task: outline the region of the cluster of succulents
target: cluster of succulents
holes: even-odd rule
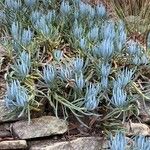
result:
[[[124,133],[120,132],[118,132],[114,135],[116,136],[113,136],[111,135],[109,143],[109,146],[110,150],[125,150],[127,149],[132,150],[130,149],[135,150],[146,150],[150,149],[150,138],[148,137],[142,136],[142,135],[134,137],[131,141],[131,138],[130,141],[126,138]]]
[[[86,117],[94,115],[101,115],[105,118],[98,110],[105,106],[108,113],[117,114],[119,108],[119,113],[128,110],[132,104],[132,82],[137,68],[142,65],[149,65],[149,60],[142,46],[137,42],[133,40],[128,40],[127,35],[126,27],[123,21],[110,19],[103,4],[93,5],[85,3],[80,0],[63,0],[60,2],[56,0],[24,0],[24,2],[20,0],[3,0],[0,4],[1,5],[0,16],[0,29],[3,31],[1,37],[1,43],[6,49],[6,55],[10,60],[8,70],[6,74],[7,85],[6,98],[6,106],[10,109],[20,111],[27,113],[31,110],[37,110],[42,103],[43,99],[49,102],[50,107],[52,107],[56,116],[60,116],[60,111],[66,119],[70,115],[67,113],[72,113],[79,121],[82,116]],[[125,145],[124,139],[121,140]],[[113,115],[108,115],[109,117],[113,117]],[[112,141],[112,147],[114,145]]]

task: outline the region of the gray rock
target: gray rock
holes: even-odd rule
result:
[[[25,140],[13,140],[11,141],[1,141],[0,144],[0,148],[1,150],[5,150],[8,149],[6,150],[20,149],[26,149],[27,148],[27,144]]]
[[[53,143],[50,141],[45,142],[45,143],[41,141],[41,142],[35,144],[30,147],[30,150],[107,150],[108,148],[107,144],[106,143],[102,138],[98,137],[82,137],[78,138],[74,140],[70,141],[60,142]]]
[[[29,125],[28,121],[19,121],[13,124],[12,126],[12,130],[14,134],[15,135],[21,139],[29,139],[33,138],[49,136],[51,135],[62,134],[66,132],[68,128],[67,122],[61,119],[55,118],[57,117],[49,116],[42,116],[44,117],[36,118],[32,119],[30,124]]]
[[[7,137],[11,137],[10,126],[10,124],[3,124],[1,125],[0,126],[0,138]]]

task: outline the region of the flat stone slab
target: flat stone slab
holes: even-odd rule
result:
[[[27,142],[24,140],[12,140],[10,141],[1,141],[0,144],[0,148],[1,150],[5,150],[8,149],[6,150],[20,149],[26,149],[27,147]]]
[[[54,135],[61,134],[65,133],[68,129],[68,127],[67,122],[61,119],[55,118],[57,117],[49,116],[42,116],[44,117],[36,118],[32,119],[30,124],[29,125],[28,121],[19,121],[13,124],[12,127],[13,134],[21,139],[30,139],[40,137],[42,137]]]
[[[52,143],[51,141],[47,142],[40,141],[40,142],[35,144],[31,146],[29,150],[104,150],[108,149],[108,144],[107,146],[106,141],[103,141],[102,138],[98,137],[81,137],[79,138],[78,138],[74,140],[70,141],[60,142]]]
[[[10,124],[6,123],[5,124],[1,124],[0,127],[0,138],[9,137],[11,137],[10,126]]]

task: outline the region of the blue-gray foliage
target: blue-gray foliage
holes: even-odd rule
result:
[[[110,73],[111,69],[111,66],[107,63],[103,63],[101,66],[101,75],[104,77],[108,77]]]
[[[89,20],[90,20],[94,19],[95,15],[95,10],[91,5],[87,5],[87,9]]]
[[[150,148],[150,139],[147,137],[145,137],[141,135],[140,135],[136,137],[135,136],[135,140],[134,149],[137,150],[149,150]]]
[[[55,21],[56,17],[56,11],[55,10],[51,10],[50,12],[49,10],[46,16],[45,15],[47,23],[50,24],[48,23],[53,23]]]
[[[28,94],[26,89],[19,84],[21,83],[17,80],[12,81],[10,84],[7,84],[7,90],[5,99],[6,105],[7,107],[11,109],[20,108],[20,107],[22,108],[26,106],[29,100]]]
[[[59,74],[62,80],[66,81],[69,80],[73,79],[73,72],[72,68],[68,65],[62,65],[60,69]]]
[[[23,29],[21,24],[17,22],[13,22],[11,28],[11,35],[12,33],[14,47],[16,48],[16,52],[17,50],[18,52],[22,45],[23,46],[27,46],[31,41],[33,35],[30,28],[28,26],[28,29]]]
[[[28,44],[29,44],[32,38],[32,33],[29,27],[28,27],[27,31],[25,28],[22,32],[22,35],[20,43],[21,41],[21,45],[22,44],[26,46]]]
[[[8,71],[10,74],[8,80],[17,79],[8,85],[7,92],[8,94],[6,100],[8,106],[20,105],[21,106],[25,105],[27,92],[25,92],[19,82],[20,81],[23,86],[25,85],[32,90],[36,87],[40,94],[50,101],[51,106],[55,109],[59,108],[58,101],[62,105],[66,115],[68,107],[75,114],[79,112],[84,114],[95,109],[102,107],[106,104],[107,111],[117,110],[117,108],[121,109],[130,105],[129,99],[132,94],[132,89],[130,88],[134,73],[133,68],[142,65],[146,65],[149,63],[149,59],[140,43],[130,39],[127,43],[127,33],[125,23],[121,20],[117,21],[109,18],[106,7],[102,4],[94,5],[90,5],[80,0],[63,0],[59,2],[56,0],[5,0],[5,2],[3,1],[5,7],[0,10],[0,30],[6,32],[3,38],[12,37],[8,40],[7,45],[8,55],[13,56],[11,61],[15,62]],[[115,138],[121,140],[121,134],[119,133]],[[17,91],[21,91],[17,98],[14,89]],[[150,48],[149,43],[150,36],[148,36],[147,46]],[[49,91],[50,87],[53,94],[44,92]],[[122,70],[119,68],[126,68],[119,72],[115,70]],[[42,86],[37,84],[45,82]],[[109,102],[114,106],[110,108]],[[21,96],[23,101],[19,101]],[[12,59],[17,58],[16,62]],[[111,147],[115,147],[113,143]],[[130,66],[130,70],[127,68]],[[30,84],[33,86],[28,86]]]
[[[5,22],[6,16],[4,12],[5,11],[0,10],[0,23],[1,25]]]
[[[98,39],[99,31],[99,27],[95,26],[92,28],[91,29],[88,34],[88,37],[90,41],[97,41]]]
[[[110,60],[112,56],[114,51],[114,47],[113,42],[110,38],[106,38],[100,43],[99,44],[96,48],[95,46],[94,52],[100,57],[104,60],[106,61]]]
[[[127,94],[125,90],[125,88],[129,82],[131,82],[133,74],[134,74],[134,71],[132,70],[128,70],[127,68],[125,69],[121,72],[120,73],[115,81],[114,80],[113,87],[113,92],[111,102],[116,108],[121,108],[127,106],[128,103],[127,98]]]
[[[22,79],[26,77],[27,77],[27,74],[28,76],[31,68],[31,60],[30,55],[26,52],[24,51],[20,54],[19,59],[17,59],[15,63],[12,67],[14,69],[15,73],[15,75],[22,78]]]
[[[72,64],[73,68],[76,73],[78,73],[82,72],[85,66],[84,67],[84,62],[83,58],[77,57],[73,59]]]
[[[108,86],[108,77],[110,73],[111,69],[111,66],[107,63],[103,63],[101,66],[100,72],[101,76],[101,85],[103,89],[106,89]]]
[[[123,133],[119,132],[117,132],[113,138],[112,134],[109,142],[109,144],[110,150],[126,150],[127,141],[126,143],[125,135]]]
[[[87,50],[87,40],[84,38],[80,38],[79,45],[80,48],[85,51]]]
[[[113,89],[113,95],[111,101],[112,104],[117,108],[122,108],[128,104],[127,101],[127,93],[119,86],[114,88]]]
[[[110,137],[109,144],[109,149],[112,150],[127,150],[125,149],[134,150],[149,150],[150,148],[150,141],[149,137],[146,137],[142,135],[136,135],[133,139],[129,139],[132,140],[132,144],[131,142],[129,143],[127,142],[125,134],[121,132],[116,132],[114,136],[111,135]]]
[[[84,16],[88,14],[88,10],[87,12],[88,8],[88,5],[83,2],[80,2],[79,9],[79,13],[80,11],[81,16]]]
[[[43,14],[39,11],[35,10],[34,12],[33,10],[30,17],[32,24],[36,24],[35,23],[42,15]]]
[[[5,0],[5,4],[9,9],[17,11],[21,8],[22,5],[21,0]]]
[[[50,5],[48,4],[53,5],[57,3],[57,0],[42,0],[43,3],[45,7],[49,6]]]
[[[129,54],[133,55],[138,54],[142,53],[141,52],[140,45],[136,42],[133,40],[129,40],[127,44],[128,44],[127,51],[128,49]]]
[[[73,35],[77,38],[81,38],[83,35],[84,30],[83,29],[81,25],[80,26],[77,20],[75,20],[73,27]]]
[[[37,20],[35,24],[36,29],[41,32],[44,36],[48,37],[51,31],[46,22],[46,20],[45,16],[43,16]]]
[[[105,39],[113,40],[114,39],[116,35],[115,30],[115,22],[113,21],[109,21],[107,22],[106,22],[102,25],[101,32],[103,36],[104,40]]]
[[[12,26],[11,27],[11,34],[15,40],[20,39],[21,39],[21,30],[20,32],[21,25],[17,22],[13,22]]]
[[[101,89],[100,84],[89,83],[86,88],[85,101],[85,108],[88,110],[94,110],[96,107],[97,109],[97,107],[99,103],[98,95]]]
[[[47,14],[37,11],[32,12],[31,16],[30,20],[31,18],[32,23],[34,26],[34,27],[39,34],[41,33],[46,39],[53,38],[58,38],[58,31],[57,27],[53,25],[54,22],[56,17],[56,13],[55,10],[51,10],[46,13]]]
[[[63,0],[61,3],[60,10],[60,11],[64,16],[70,13],[71,9],[71,8],[68,1]]]
[[[24,1],[25,3],[28,7],[33,7],[37,2],[38,4],[38,0],[26,0]]]
[[[106,9],[104,5],[102,4],[100,4],[96,6],[96,13],[98,17],[102,17],[106,16]]]
[[[79,90],[77,89],[82,90],[83,90],[83,88],[85,84],[83,73],[82,72],[79,74],[75,74],[75,79],[76,89]]]
[[[149,63],[149,59],[148,58],[144,52],[144,48],[136,41],[132,40],[129,40],[127,44],[128,45],[127,48],[128,52],[131,56],[131,61],[132,59],[131,63],[135,65],[145,65]],[[148,41],[147,39],[147,43],[148,45]]]
[[[122,88],[123,88],[130,82],[131,82],[134,72],[133,70],[130,70],[126,68],[127,69],[125,69],[121,72],[119,74],[117,78],[114,83],[114,87],[118,87],[118,86]]]
[[[136,55],[135,56],[132,60],[132,64],[137,65],[147,65],[149,62],[148,57],[144,54],[140,56]]]
[[[54,58],[55,60],[59,62],[63,57],[63,51],[58,49],[53,52]]]
[[[116,41],[115,45],[119,52],[123,49],[123,46],[124,48],[126,43],[127,37],[127,35],[124,22],[122,21],[121,20],[118,24],[115,38],[115,43]]]
[[[50,64],[46,66],[45,65],[43,72],[43,78],[46,84],[50,87],[52,86],[54,81],[56,77],[56,71],[55,67],[51,64]]]

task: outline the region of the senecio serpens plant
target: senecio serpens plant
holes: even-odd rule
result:
[[[112,134],[109,141],[109,149],[112,150],[149,150],[150,148],[150,140],[147,136],[147,138],[141,135],[134,137],[134,139],[132,139],[132,143],[130,138],[130,140],[125,137],[124,133],[118,132],[117,132],[113,138]]]
[[[140,90],[133,81],[137,68],[143,65],[149,65],[149,60],[143,48],[138,42],[131,39],[127,41],[127,35],[125,25],[122,20],[114,21],[107,16],[106,8],[101,4],[92,6],[79,0],[63,0],[60,2],[56,0],[3,0],[0,4],[0,15],[1,43],[6,49],[7,57],[10,59],[6,76],[7,84],[7,89],[5,99],[7,107],[19,116],[26,115],[30,118],[30,113],[34,111],[40,111],[40,106],[45,105],[45,101],[49,102],[49,111],[53,108],[56,117],[63,116],[66,120],[71,112],[83,125],[88,126],[81,121],[81,118],[90,116],[103,117],[102,120],[109,119],[113,119],[119,117],[122,122],[126,121],[127,114],[131,115],[138,111],[138,108],[133,100],[133,96],[137,92],[145,98],[149,99]],[[122,135],[118,134],[115,140],[120,140],[125,144],[125,139],[120,139]],[[103,116],[99,110],[103,110],[109,114]],[[116,148],[113,140],[111,144],[112,150]]]

